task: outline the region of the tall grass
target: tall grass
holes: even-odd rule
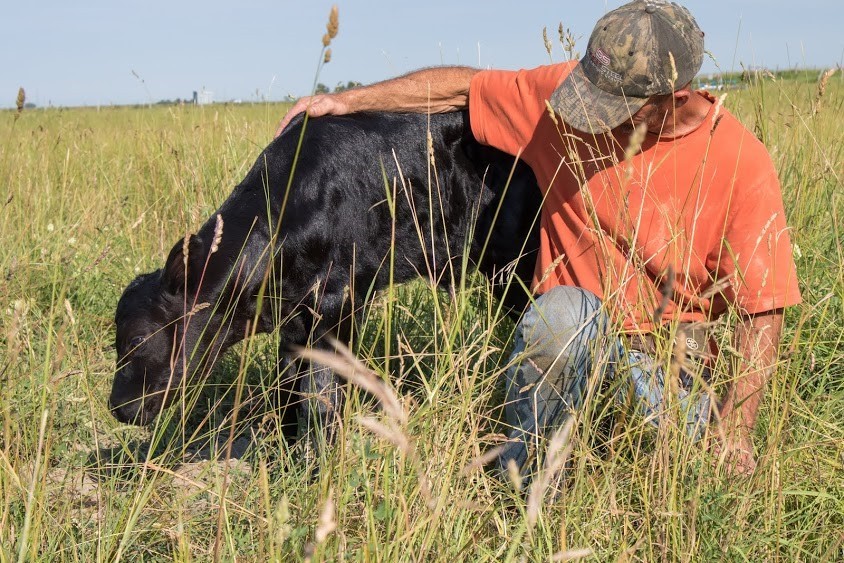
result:
[[[546,560],[592,555],[595,560],[835,560],[844,557],[844,243],[842,236],[844,153],[844,87],[840,72],[829,77],[819,105],[817,83],[760,76],[727,96],[726,103],[768,146],[781,177],[805,303],[788,311],[782,359],[770,384],[755,438],[760,467],[750,479],[729,478],[715,467],[709,454],[673,427],[657,432],[629,415],[608,437],[593,424],[573,425],[562,480],[556,480],[534,513],[529,496],[480,468],[482,455],[502,441],[500,382],[513,330],[478,279],[452,297],[421,282],[388,289],[368,308],[354,340],[354,353],[404,415],[392,418],[352,383],[336,444],[307,461],[300,445],[288,446],[277,432],[269,403],[277,378],[273,334],[245,341],[223,360],[189,416],[171,410],[171,421],[143,430],[119,426],[105,405],[115,363],[112,317],[121,290],[138,272],[159,268],[173,243],[212,214],[270,137],[283,105],[29,110],[0,112],[0,344],[0,561],[201,560]],[[595,403],[580,420],[620,420],[627,415],[608,403]],[[253,444],[240,461],[212,461],[231,449],[240,454],[245,443]]]

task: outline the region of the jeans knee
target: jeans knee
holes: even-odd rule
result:
[[[558,350],[563,348],[568,340],[582,341],[591,339],[606,329],[606,319],[601,307],[601,300],[594,294],[583,288],[568,286],[557,286],[537,298],[534,304],[525,314],[520,324],[521,337],[527,347],[538,346],[547,346],[549,342],[554,342]]]

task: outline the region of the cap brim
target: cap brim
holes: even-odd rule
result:
[[[648,98],[628,97],[610,94],[594,85],[585,75],[582,64],[578,64],[552,95],[550,103],[568,125],[577,130],[591,134],[605,133],[629,120],[631,116],[644,106]]]

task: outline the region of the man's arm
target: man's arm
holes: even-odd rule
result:
[[[782,309],[746,316],[737,324],[734,337],[734,346],[740,354],[734,369],[734,379],[727,392],[720,408],[721,433],[715,451],[724,457],[728,470],[732,473],[751,474],[756,466],[751,436],[756,423],[760,404],[766,387],[777,361],[783,318]]]
[[[299,99],[280,122],[275,133],[276,138],[280,134],[295,115],[305,110],[311,118],[326,115],[338,115],[366,111],[441,113],[466,108],[468,104],[469,87],[472,77],[480,70],[468,67],[434,67],[413,72],[406,75],[368,86],[347,90],[341,93],[310,96]]]

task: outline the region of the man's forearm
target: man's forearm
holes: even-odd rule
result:
[[[365,111],[423,112],[441,113],[466,108],[468,104],[469,87],[472,77],[480,70],[468,67],[436,67],[415,71],[406,75],[368,86],[344,91],[336,96],[347,105],[350,113]]]
[[[777,361],[779,344],[782,328],[782,312],[778,310],[747,317],[737,324],[735,335],[735,346],[740,355],[734,369],[734,378],[725,397],[721,407],[723,429],[728,436],[736,431],[740,434],[747,433],[754,428],[765,389]]]
[[[326,115],[342,115],[366,111],[434,113],[441,113],[468,108],[469,88],[472,78],[480,70],[468,67],[434,67],[413,72],[405,75],[368,86],[357,88],[334,94],[323,94],[305,97],[298,100],[281,120],[274,135],[278,137],[297,114],[305,112],[312,117],[318,117]]]

